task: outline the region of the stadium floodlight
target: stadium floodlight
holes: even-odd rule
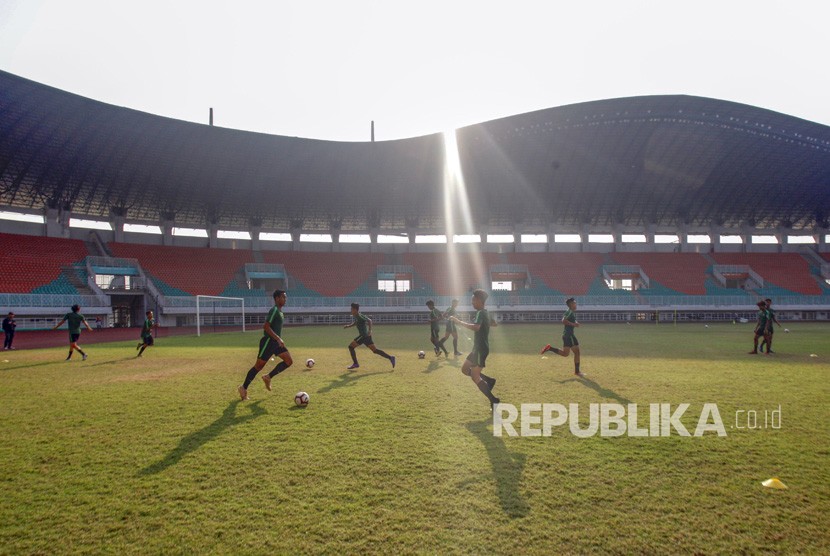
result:
[[[201,337],[201,319],[203,312],[202,307],[205,305],[204,302],[210,300],[219,300],[211,302],[210,306],[214,311],[218,308],[223,309],[223,313],[227,312],[226,308],[241,307],[242,323],[242,332],[245,333],[245,302],[244,298],[236,297],[212,296],[208,295],[196,295],[196,317],[197,337]]]

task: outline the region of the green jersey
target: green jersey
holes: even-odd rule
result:
[[[65,315],[64,318],[68,325],[68,330],[70,334],[81,334],[81,324],[86,320],[84,316],[79,313],[71,312]]]
[[[353,316],[353,322],[356,326],[361,337],[362,336],[368,336],[368,326],[369,318],[359,313],[355,316]]]
[[[576,324],[577,320],[576,313],[568,308],[562,319],[572,323]],[[564,325],[563,335],[574,335],[574,326]]]
[[[757,317],[757,325],[756,330],[763,331],[767,329],[769,322],[769,312],[766,310],[759,310]]]
[[[281,337],[281,333],[284,320],[284,315],[280,309],[276,304],[270,311],[266,321],[270,324],[271,329],[276,335]],[[264,332],[264,336],[271,338],[267,332]]]
[[[451,307],[446,310],[444,314],[447,319],[447,323],[446,326],[448,331],[455,331],[456,327],[454,322],[450,320],[450,317],[456,316],[457,312],[456,308]]]
[[[474,351],[481,353],[489,352],[489,339],[490,319],[488,311],[484,309],[477,311],[473,323],[480,326],[474,335]]]
[[[439,328],[439,323],[442,318],[442,313],[436,307],[430,311],[429,315],[431,328]]]
[[[146,338],[152,334],[152,330],[155,325],[155,320],[151,318],[147,318],[149,319],[145,319],[142,329],[141,336],[142,338]]]

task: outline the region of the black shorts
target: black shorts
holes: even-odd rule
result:
[[[146,336],[142,336],[141,340],[145,345],[150,346],[154,345],[154,339],[152,335],[148,335]]]
[[[486,359],[489,354],[489,350],[485,351],[474,350],[466,358],[474,367],[478,367],[485,368]]]
[[[563,335],[562,339],[564,347],[574,347],[580,345],[575,335],[568,335]]]
[[[80,333],[74,334],[70,333],[70,343],[76,343],[80,337]]]
[[[265,361],[269,361],[272,356],[277,356],[288,351],[287,347],[281,347],[274,339],[269,336],[263,336],[260,341],[258,359]]]
[[[437,326],[431,326],[430,329],[430,334],[431,338],[438,338],[440,334],[440,328]]]
[[[358,345],[363,345],[367,346],[372,345],[374,344],[373,340],[371,336],[361,336],[363,335],[356,337],[353,341]]]

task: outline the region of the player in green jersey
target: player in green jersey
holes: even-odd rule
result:
[[[80,314],[80,306],[76,304],[71,307],[71,312],[67,313],[63,318],[52,330],[57,330],[64,322],[68,322],[68,328],[70,339],[69,353],[66,359],[67,361],[71,359],[73,351],[77,350],[82,356],[82,360],[87,360],[87,354],[79,347],[78,342],[81,332],[81,324],[83,324],[91,333],[92,329],[82,314]]]
[[[759,311],[757,315],[757,323],[754,332],[754,346],[752,351],[748,352],[750,354],[757,354],[758,352],[759,338],[764,338],[764,341],[769,341],[769,332],[772,322],[769,316],[766,303],[765,301],[759,301],[757,304]]]
[[[561,321],[564,326],[563,337],[562,335],[563,345],[562,349],[552,347],[549,343],[541,350],[541,354],[551,351],[563,357],[568,357],[572,350],[574,353],[574,375],[581,377],[585,376],[580,370],[580,352],[579,343],[575,335],[575,329],[581,325],[577,320],[576,313],[577,303],[574,298],[570,298],[565,301],[568,308]]]
[[[282,359],[269,374],[261,376],[267,390],[271,392],[271,379],[288,368],[293,364],[293,360],[281,336],[284,319],[284,315],[281,310],[287,299],[287,293],[282,290],[274,290],[273,295],[275,305],[270,311],[263,328],[264,332],[259,345],[259,350],[255,364],[247,373],[244,383],[237,388],[242,401],[248,400],[247,390],[251,383],[272,356]]]
[[[154,339],[152,335],[152,331],[155,325],[155,321],[153,311],[146,311],[146,318],[142,327],[141,336],[141,341],[136,348],[139,352],[136,357],[141,357],[146,348],[154,345]]]
[[[774,325],[777,324],[780,328],[781,324],[776,318],[775,313],[771,307],[772,303],[772,299],[766,298],[765,303],[769,320],[770,320],[768,330],[768,338],[765,338],[760,345],[760,350],[763,352],[765,344],[767,348],[766,354],[775,353],[771,349],[772,342],[774,335]]]
[[[492,410],[496,404],[500,403],[500,399],[493,395],[492,391],[497,380],[482,373],[489,353],[489,333],[491,322],[489,314],[485,307],[488,294],[479,288],[472,293],[472,304],[476,312],[473,323],[469,323],[462,321],[455,316],[449,317],[453,322],[461,326],[474,331],[474,345],[473,350],[467,357],[462,366],[462,373],[466,376],[470,376],[473,381],[490,402]]]
[[[370,318],[363,315],[359,312],[359,304],[353,302],[351,305],[352,324],[344,325],[344,329],[356,326],[359,334],[348,346],[353,363],[348,369],[353,370],[361,367],[358,363],[355,348],[359,345],[365,345],[375,354],[390,360],[393,369],[395,368],[396,362],[396,357],[389,355],[375,346],[371,335],[372,329],[372,322]]]
[[[442,350],[447,357],[448,353],[439,340],[440,330],[440,322],[443,318],[442,313],[436,308],[433,300],[427,300],[426,305],[430,310],[429,316],[430,330],[430,341],[433,345],[435,354],[439,356]]]
[[[455,322],[450,319],[450,317],[456,316],[459,300],[453,299],[451,302],[451,306],[443,313],[443,317],[447,320],[445,333],[439,344],[442,349],[446,340],[451,336],[453,337],[454,356],[463,355],[458,349],[458,334]]]

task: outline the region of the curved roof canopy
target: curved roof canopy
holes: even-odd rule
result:
[[[398,230],[409,227],[442,229],[451,217],[457,233],[465,233],[461,222],[494,226],[539,226],[682,225],[826,226],[830,208],[830,127],[746,105],[691,96],[649,96],[596,101],[542,110],[461,128],[456,132],[457,154],[448,150],[443,134],[371,143],[335,142],[252,133],[180,121],[104,104],[0,71],[0,204],[20,208],[58,207],[91,217],[123,216],[136,221],[174,220],[177,225],[202,227],[212,222],[226,229],[287,229]],[[452,170],[460,165],[464,187],[447,187]],[[465,197],[469,203],[469,218],[463,219]]]

